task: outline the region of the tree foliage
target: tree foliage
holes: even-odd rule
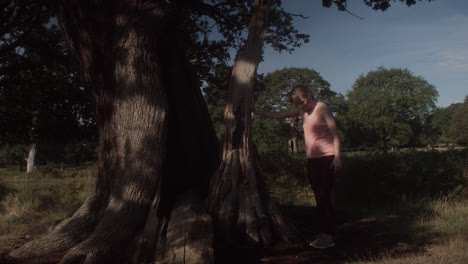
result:
[[[457,104],[452,104],[447,107],[441,107],[434,110],[432,117],[433,137],[431,143],[436,144],[447,144],[455,142],[452,137],[451,132],[452,122],[452,118],[455,112],[461,107],[462,103],[455,103]]]
[[[379,11],[385,11],[390,7],[392,2],[396,2],[398,1],[404,3],[408,6],[412,6],[412,5],[416,4],[416,0],[363,0],[363,2],[374,10]],[[325,7],[329,7],[335,4],[340,11],[347,11],[347,6],[348,0],[322,0],[323,6]],[[429,2],[433,0],[428,0]],[[422,0],[417,0],[420,1]]]
[[[453,140],[457,143],[464,144],[468,144],[468,96],[466,96],[463,104],[460,105],[454,113],[451,120],[452,120],[452,124],[450,128],[451,135]]]
[[[52,17],[52,13],[48,5],[41,1],[12,1],[1,9],[0,16],[4,22],[0,38],[0,124],[1,128],[0,141],[0,147],[27,145],[34,142],[39,144],[39,156],[44,160],[49,159],[62,160],[66,144],[86,141],[90,142],[95,141],[95,131],[92,105],[87,91],[82,87],[74,65],[71,60],[61,34]]]
[[[414,76],[408,69],[388,69],[381,67],[374,71],[370,72],[366,75],[359,76],[355,82],[352,89],[347,95],[347,102],[349,109],[347,116],[348,124],[347,136],[354,146],[363,145],[369,147],[376,147],[384,152],[393,147],[414,146],[423,143],[421,138],[429,124],[429,118],[435,107],[435,102],[438,95],[435,87],[419,76]]]

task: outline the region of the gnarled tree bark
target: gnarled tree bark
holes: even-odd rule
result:
[[[158,246],[164,239],[173,203],[177,196],[189,190],[194,190],[200,196],[206,195],[209,178],[218,166],[219,160],[216,137],[198,84],[191,74],[179,34],[177,12],[166,5],[164,1],[102,1],[82,0],[62,1],[56,0],[54,4],[60,25],[69,49],[76,57],[83,84],[91,90],[96,107],[96,114],[101,150],[95,187],[84,203],[74,215],[60,224],[53,232],[33,241],[10,253],[12,257],[20,259],[36,257],[53,252],[67,252],[60,263],[120,263],[150,258],[154,260]],[[142,232],[152,232],[145,239]],[[137,247],[132,245],[138,240]]]
[[[258,157],[251,137],[251,109],[253,88],[255,84],[257,68],[261,58],[265,31],[267,27],[269,8],[269,1],[256,0],[251,21],[248,28],[248,37],[244,48],[240,51],[232,72],[227,100],[227,106],[225,112],[225,131],[224,136],[223,159],[219,169],[211,181],[208,202],[215,226],[215,236],[217,243],[241,243],[253,246],[270,246],[276,236],[289,240],[297,236],[294,228],[286,223],[271,199],[260,171]]]

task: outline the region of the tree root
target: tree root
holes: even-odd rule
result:
[[[101,210],[95,210],[99,208],[102,208],[106,200],[101,197],[100,195],[95,193],[95,195],[90,196],[83,204],[73,216],[59,223],[57,227],[49,233],[24,245],[8,254],[12,258],[21,260],[22,259],[35,258],[53,253],[64,252],[68,250],[87,238],[93,231],[100,217]]]

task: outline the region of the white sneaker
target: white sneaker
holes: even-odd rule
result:
[[[325,234],[320,234],[316,239],[309,243],[309,245],[315,248],[320,249],[324,249],[329,248],[335,246],[335,244],[332,236]]]

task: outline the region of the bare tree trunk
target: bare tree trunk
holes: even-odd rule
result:
[[[206,195],[210,176],[218,166],[218,157],[216,137],[201,92],[190,71],[180,39],[178,40],[177,13],[167,8],[164,2],[146,1],[94,1],[74,0],[55,2],[59,23],[70,51],[76,56],[83,84],[92,91],[96,107],[96,115],[101,149],[96,186],[78,211],[49,234],[31,242],[9,254],[16,258],[34,257],[53,252],[67,252],[60,263],[121,263],[139,260],[148,255],[154,259],[158,246],[165,241],[165,228],[168,224],[173,204],[177,196],[194,189],[201,196]],[[146,231],[151,232],[144,240],[142,233]]]
[[[297,153],[298,151],[298,139],[297,137],[293,137],[288,140],[288,152],[291,153]]]
[[[275,234],[280,235],[284,238],[293,235],[292,231],[283,221],[279,213],[271,200],[260,172],[258,159],[251,135],[251,115],[250,108],[253,90],[256,80],[257,67],[261,57],[264,37],[269,10],[268,2],[256,0],[253,15],[249,26],[248,37],[244,48],[240,52],[233,69],[228,93],[227,106],[225,112],[225,137],[222,163],[211,183],[208,202],[210,212],[214,218],[216,242],[234,243],[239,242],[254,245],[270,245],[273,241]]]
[[[37,144],[33,143],[28,153],[28,157],[26,159],[27,164],[27,168],[26,173],[31,173],[34,167],[36,151],[36,145]]]
[[[291,125],[290,132],[290,137],[288,141],[288,152],[291,153],[297,153],[298,151],[298,135],[299,133],[297,131],[298,122],[298,118],[296,117],[294,118],[290,118],[290,127]]]

